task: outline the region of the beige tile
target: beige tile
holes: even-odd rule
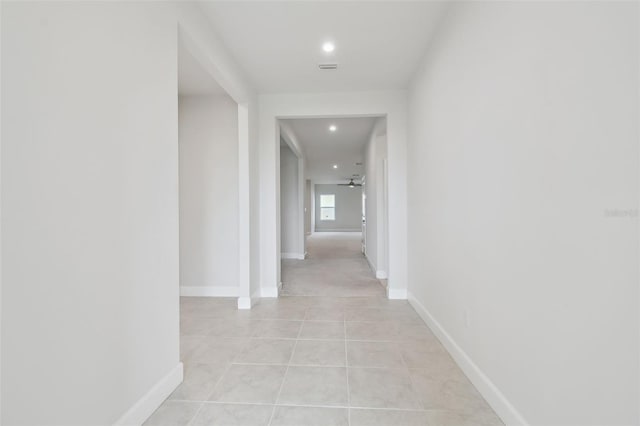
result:
[[[220,337],[248,337],[252,335],[255,323],[247,318],[242,319],[238,318],[220,318],[212,323],[207,331],[207,336]]]
[[[323,367],[300,367],[290,366],[287,372],[278,401],[278,405],[285,405],[289,404],[298,405],[320,405],[327,406],[347,404],[347,377],[345,368]]]
[[[234,363],[279,364],[288,364],[292,354],[296,341],[288,339],[259,339],[253,338],[248,344],[238,355],[234,360]]]
[[[193,421],[189,426],[268,426],[273,410],[273,406],[269,405],[244,404],[205,403]]]
[[[192,357],[195,351],[203,342],[207,340],[206,336],[180,336],[180,359],[184,362]]]
[[[402,308],[398,309],[394,308],[390,309],[387,309],[386,314],[391,321],[406,323],[404,322],[424,324],[419,315],[409,306],[405,309]]]
[[[211,326],[218,319],[206,317],[189,316],[181,318],[180,325],[180,332],[181,336],[206,336]]]
[[[405,367],[400,352],[395,343],[389,342],[375,342],[347,341],[348,366],[353,367],[379,367],[400,368]]]
[[[298,340],[295,349],[291,362],[292,365],[325,366],[345,366],[346,362],[345,347],[345,340],[334,341],[318,340]]]
[[[196,364],[225,364],[231,362],[250,341],[246,338],[216,338],[208,337],[198,338],[193,347],[191,345],[187,351],[183,354],[182,359],[185,363]],[[189,345],[194,344],[191,342],[184,344]]]
[[[420,411],[376,409],[350,409],[350,426],[431,426],[429,413],[424,411]]]
[[[200,407],[201,403],[197,402],[171,401],[165,401],[150,417],[144,424],[144,426],[186,426],[193,418]]]
[[[330,307],[320,308],[313,307],[308,309],[305,316],[305,320],[315,320],[338,321],[344,321],[345,315],[343,309],[339,306],[334,307]]]
[[[397,328],[394,323],[386,322],[352,322],[348,321],[346,324],[346,338],[349,340],[385,341],[397,340]]]
[[[345,326],[343,321],[304,321],[299,336],[300,339],[345,339]]]
[[[270,426],[349,426],[348,416],[348,412],[346,408],[334,408],[304,407],[277,406]]]
[[[303,321],[275,320],[262,320],[256,322],[252,337],[279,338],[297,338]]]
[[[406,364],[410,368],[429,368],[436,363],[441,368],[448,367],[446,368],[457,366],[438,340],[412,340],[397,342],[398,347]]]
[[[353,407],[358,407],[410,409],[422,409],[419,396],[414,389],[408,371],[404,369],[366,368],[348,368],[349,377],[350,405]]]
[[[424,412],[427,414],[428,420],[427,424],[430,426],[504,426],[504,424],[496,414],[492,411],[486,411],[469,414],[443,410],[431,410]]]
[[[222,402],[206,402],[190,425],[267,425],[273,412],[272,426],[348,425],[347,404],[351,407],[351,422],[353,426],[388,424],[407,426],[415,424],[450,426],[495,426],[503,424],[468,381],[446,351],[406,301],[388,300],[361,253],[359,236],[337,234],[329,238],[311,239],[308,248],[311,257],[304,261],[283,261],[284,293],[298,294],[276,299],[264,299],[250,311],[238,311],[236,298],[181,298],[181,358],[185,364],[185,381],[149,421],[176,426],[188,422],[203,399]],[[347,352],[353,365],[369,365],[373,368],[326,366],[345,361],[345,338],[352,349]],[[232,362],[236,362],[223,374],[224,368]],[[405,365],[415,368],[387,368]],[[279,406],[274,407],[280,393]],[[326,365],[314,367],[305,364]]]
[[[186,364],[184,367],[184,380],[170,396],[169,399],[203,401],[207,399],[213,390],[216,384],[227,368],[227,364]]]
[[[296,320],[303,320],[307,309],[305,305],[297,305],[289,303],[268,304],[261,302],[252,308],[250,313],[252,318],[257,319],[273,319]]]
[[[232,315],[237,312],[237,298],[222,298],[200,297],[181,297],[180,302],[180,310],[181,316],[200,317],[207,317],[212,318]]]
[[[242,365],[231,365],[216,386],[212,394],[209,398],[210,401],[244,403],[273,403],[275,402],[285,374],[286,366]]]
[[[390,321],[390,314],[386,310],[379,308],[353,308],[345,310],[345,320],[350,321]]]
[[[397,338],[400,340],[421,340],[423,339],[431,341],[437,340],[429,328],[423,323],[419,323],[395,323],[397,328]]]
[[[380,296],[349,297],[344,299],[343,305],[345,310],[351,308],[355,309],[368,308],[381,308],[386,307],[389,301],[382,293]]]
[[[470,413],[490,409],[487,403],[471,383],[458,368],[452,368],[446,371],[441,371],[422,369],[414,369],[410,370],[410,377],[425,409],[438,409]]]

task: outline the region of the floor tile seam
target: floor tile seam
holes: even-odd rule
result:
[[[220,376],[216,381],[215,385],[211,388],[211,391],[205,400],[206,401],[210,400],[216,390],[216,389],[221,382],[224,377],[230,369],[233,364],[234,363],[228,363],[223,372]]]
[[[317,408],[340,409],[367,410],[390,411],[417,412],[465,412],[460,410],[455,410],[443,408],[431,408],[427,409],[405,408],[362,406],[340,405],[308,404],[282,403],[260,402],[232,401],[186,400],[171,400],[171,402],[186,403],[197,403],[203,405],[248,405],[263,406],[284,407]]]
[[[295,367],[308,367],[329,368],[346,368],[346,365],[332,365],[310,364],[284,363],[281,362],[277,363],[262,363],[240,362],[233,362],[232,365],[239,365],[262,366],[280,366],[284,367],[288,366]]]
[[[393,367],[386,366],[354,365],[337,365],[315,364],[303,364],[290,362],[288,363],[277,362],[269,363],[264,362],[260,363],[256,362],[255,363],[249,362],[238,362],[234,361],[229,364],[232,365],[262,366],[279,366],[283,367],[287,366],[296,367],[330,368],[357,369],[362,370],[366,369],[373,370],[387,370],[411,372],[411,370],[426,370],[425,368]]]
[[[347,338],[346,341],[368,342],[391,343],[398,343],[403,342],[401,343],[420,341],[429,341],[429,339],[361,339]],[[430,353],[430,351],[420,351],[423,352]]]
[[[346,325],[346,317],[344,323],[344,332],[345,338],[344,342],[345,352],[345,366],[346,370],[345,373],[346,377],[347,393],[347,405],[350,406],[351,404],[351,395],[349,379],[349,372],[348,367],[349,369],[348,354],[348,346],[346,338],[347,334]],[[351,410],[348,408],[347,413],[348,426],[351,426]]]
[[[409,377],[409,382],[411,386],[412,391],[415,395],[417,398],[419,405],[425,410],[425,406],[419,392],[415,382],[411,373],[411,369],[408,364],[405,358],[402,350],[398,350],[400,357]]]
[[[312,341],[331,342],[342,342],[346,340],[347,339],[341,338],[318,338],[302,337],[295,340],[302,341]]]
[[[204,402],[201,402],[198,408],[191,419],[189,421],[187,424],[187,426],[192,426],[199,415],[201,411],[204,406]]]
[[[290,355],[289,361],[286,366],[284,375],[281,382],[280,387],[275,399],[273,409],[267,426],[271,426],[275,413],[277,405],[276,405],[281,395],[288,372],[289,368],[289,364],[290,364],[294,356],[297,345],[298,338],[302,330],[302,323],[299,328],[293,348]]]

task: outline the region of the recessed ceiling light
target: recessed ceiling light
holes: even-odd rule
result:
[[[334,169],[337,169],[338,167],[337,163],[336,165],[335,163],[333,166]]]
[[[325,42],[322,46],[323,51],[329,53],[333,52],[335,48],[335,45],[331,42]]]
[[[334,125],[330,125],[329,129],[331,132],[335,132],[337,129],[338,128]]]

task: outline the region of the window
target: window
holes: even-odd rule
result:
[[[324,194],[320,196],[320,220],[325,221],[335,221],[335,194]]]

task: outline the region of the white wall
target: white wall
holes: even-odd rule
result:
[[[361,231],[362,227],[362,187],[357,187],[351,188],[347,186],[343,186],[334,184],[315,184],[316,210],[316,219],[315,232],[332,231]],[[335,220],[329,221],[321,219],[321,212],[320,201],[321,195],[335,194]]]
[[[638,3],[590,2],[468,2],[455,5],[432,45],[410,89],[410,133],[408,149],[409,253],[409,291],[414,303],[440,325],[439,334],[452,339],[469,359],[455,353],[505,420],[513,425],[523,420],[536,425],[638,425],[638,167]]]
[[[365,174],[366,180],[364,189],[366,196],[366,256],[377,277],[383,279],[387,277],[386,233],[385,202],[385,196],[384,161],[387,155],[386,138],[386,118],[379,118],[374,126],[369,140],[365,148]]]
[[[311,234],[312,230],[312,204],[311,199],[312,193],[311,189],[312,187],[311,180],[307,179],[305,180],[304,195],[304,211],[305,235]]]
[[[189,296],[239,296],[238,282],[238,205],[239,193],[238,182],[235,178],[238,174],[238,106],[228,95],[212,96],[181,96],[179,102],[179,160],[180,236],[180,278],[181,294]]]
[[[156,5],[81,3],[3,3],[2,143],[3,267],[2,392],[3,424],[111,424],[153,386],[179,366],[178,329],[178,247],[176,27],[165,12],[167,8]]]
[[[255,158],[257,110],[249,87],[197,8],[193,4],[64,2],[2,3],[2,291],[2,423],[12,425],[141,423],[178,384],[183,376],[179,362],[178,261],[178,163],[177,34],[179,25],[209,61],[219,83],[250,111],[247,153]],[[257,250],[257,229],[245,242]],[[252,173],[253,191],[252,202],[257,199],[257,174]],[[257,255],[250,260],[252,267],[257,264]]]
[[[299,231],[298,226],[299,205],[298,194],[298,159],[291,149],[285,144],[280,147],[280,192],[281,214],[281,253],[283,258],[297,258],[304,255],[304,253],[299,253],[298,236]]]
[[[406,91],[387,91],[381,92],[289,94],[278,94],[260,95],[259,100],[260,142],[260,212],[261,216],[260,229],[261,295],[275,297],[279,280],[279,241],[280,235],[277,198],[279,189],[278,174],[279,143],[277,118],[298,117],[343,117],[369,115],[370,116],[387,116],[389,195],[388,229],[389,247],[389,278],[387,290],[389,298],[406,298],[407,225],[406,212]]]
[[[241,215],[248,216],[248,221],[240,221],[240,227],[241,233],[248,222],[250,233],[240,240],[240,260],[239,265],[240,271],[249,271],[249,276],[246,280],[240,279],[240,294],[239,307],[243,296],[250,306],[257,302],[261,294],[260,279],[261,269],[261,257],[260,228],[261,218],[260,213],[261,209],[260,205],[259,144],[259,131],[258,108],[257,103],[252,101],[247,107],[248,133],[248,139],[246,149],[248,156],[247,161],[243,160],[244,156],[240,155],[240,161],[243,166],[240,170],[240,175],[249,177],[246,184],[240,186],[241,200],[246,198],[246,203],[241,203],[240,210]],[[247,306],[246,302],[243,307]]]

